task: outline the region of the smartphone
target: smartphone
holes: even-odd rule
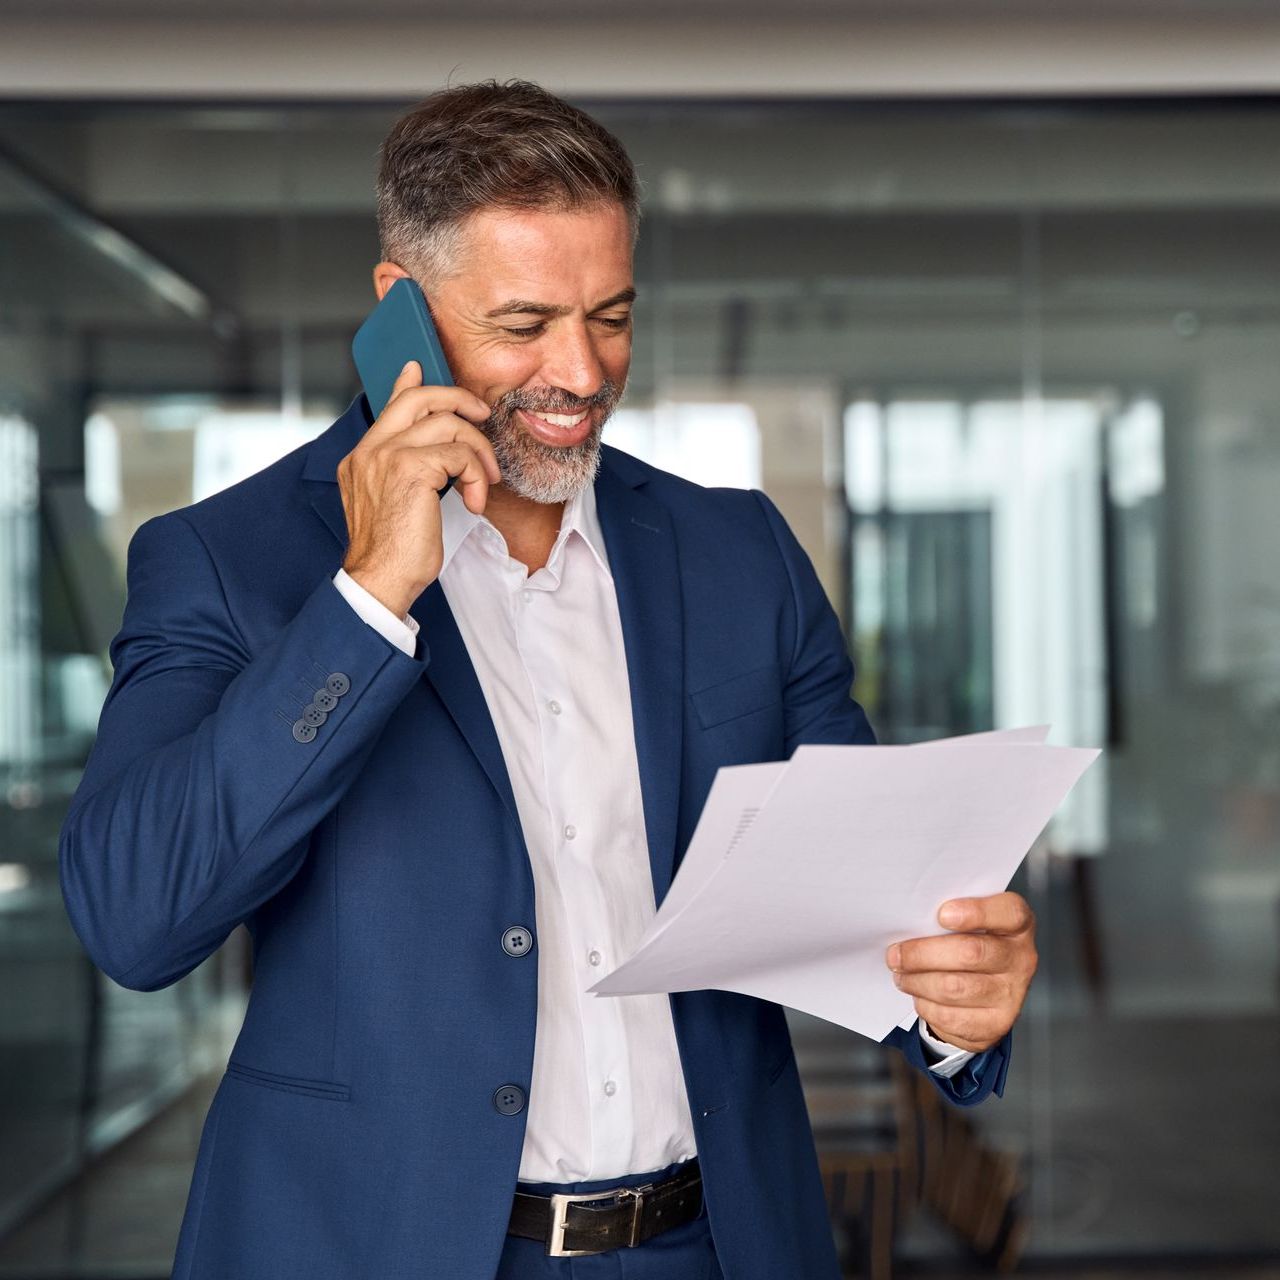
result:
[[[416,360],[421,364],[424,386],[453,386],[454,382],[423,294],[416,282],[407,277],[395,281],[355,334],[352,344],[354,362],[374,417],[379,416],[390,398],[394,384],[406,362]]]
[[[373,415],[376,419],[389,401],[395,381],[407,361],[416,359],[421,365],[423,386],[455,386],[424,296],[416,282],[406,277],[396,280],[357,331],[352,342],[353,359]],[[442,497],[455,483],[452,477],[439,492]]]

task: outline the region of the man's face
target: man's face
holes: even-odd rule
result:
[[[630,364],[633,287],[630,227],[623,206],[613,203],[576,211],[481,211],[469,217],[453,275],[430,292],[429,301],[454,380],[494,407],[484,429],[494,446],[507,489],[542,504],[560,502],[593,481],[598,463],[601,429],[622,396]]]

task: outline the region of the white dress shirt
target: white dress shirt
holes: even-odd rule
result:
[[[633,950],[655,912],[621,624],[591,486],[566,502],[559,532],[546,565],[532,574],[509,555],[504,538],[488,520],[469,511],[453,489],[442,500],[443,564],[439,579],[486,698],[509,775],[535,882],[538,986],[534,1061],[519,1179],[563,1183],[649,1172],[695,1155],[696,1149],[668,996],[594,997],[584,990]],[[361,618],[409,655],[415,653],[418,625],[410,615],[400,619],[339,568],[334,583]],[[921,1022],[919,1029],[938,1074],[951,1076],[973,1056],[931,1036]]]

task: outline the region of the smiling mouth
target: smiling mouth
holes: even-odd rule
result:
[[[522,408],[518,411],[528,433],[543,444],[552,448],[572,448],[583,444],[597,428],[589,405],[585,410],[570,414],[547,413],[537,414]]]
[[[587,408],[575,414],[563,414],[539,412],[524,410],[528,415],[549,426],[564,429],[571,429],[579,425],[586,417],[589,411]]]

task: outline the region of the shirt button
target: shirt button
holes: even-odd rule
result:
[[[603,1089],[606,1096],[613,1097],[617,1090],[617,1085],[613,1080],[609,1080],[604,1083]]]
[[[587,959],[590,965],[595,966],[599,966],[602,961],[602,955],[600,951],[594,949],[589,952]]]
[[[557,715],[561,714],[562,708],[560,703],[553,699],[548,702],[548,709],[553,715]]]
[[[531,601],[533,597],[533,591],[526,589],[521,593],[525,602]]]
[[[529,954],[532,946],[532,934],[522,926],[512,926],[505,931],[502,937],[502,948],[510,956],[517,957]]]
[[[571,824],[564,826],[564,837],[568,840],[573,840],[577,834],[577,830],[575,826]]]

